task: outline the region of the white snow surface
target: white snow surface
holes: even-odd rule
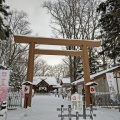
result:
[[[55,95],[35,95],[32,99],[32,103],[31,107],[27,108],[28,109],[23,108],[19,108],[16,110],[8,110],[7,120],[62,120],[60,119],[62,118],[58,117],[58,113],[60,116],[60,111],[57,111],[57,108],[60,108],[61,104],[62,106],[63,104],[66,109],[71,103],[72,102],[67,100],[69,99],[62,99],[61,95],[59,98],[54,96]],[[96,109],[98,110],[94,110],[94,114],[96,114],[96,117],[92,120],[120,120],[120,113],[118,109],[112,109],[100,108]],[[82,116],[81,118],[80,116],[79,120],[83,120]],[[87,116],[86,120],[90,120],[89,116],[88,118]],[[89,110],[87,110],[87,114],[89,114]],[[68,120],[67,116],[64,120]],[[76,118],[72,118],[72,120],[76,120]],[[72,111],[72,114],[76,112],[74,111]],[[67,112],[66,113],[67,115]]]

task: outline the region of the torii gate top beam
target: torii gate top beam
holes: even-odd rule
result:
[[[71,39],[73,40],[69,39],[62,39],[50,38],[38,37],[24,36],[15,35],[14,38],[15,42],[20,43],[29,43],[34,42],[36,44],[43,44],[54,45],[58,45],[73,46],[79,46],[84,45],[93,47],[97,47],[100,46],[100,41],[88,40],[81,40]]]

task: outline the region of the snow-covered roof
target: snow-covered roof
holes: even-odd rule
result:
[[[33,79],[33,85],[36,85],[41,82],[41,79]]]
[[[93,85],[98,85],[98,83],[94,82],[87,82],[89,83],[84,84],[88,86]]]
[[[36,76],[34,77],[33,78],[33,84],[35,85],[39,84],[42,80],[46,81],[49,85],[57,85],[57,81],[56,81],[55,77],[51,76],[53,77],[41,76]]]
[[[21,84],[23,85],[28,85],[26,84],[33,85],[33,82],[27,81],[26,81]]]
[[[7,71],[7,67],[1,64],[0,65],[0,69],[6,69]]]
[[[63,87],[59,84],[58,84],[54,86],[52,87],[54,88],[59,88]]]
[[[108,72],[110,72],[118,68],[120,68],[120,66],[116,66],[114,67],[113,67],[103,71],[90,75],[90,80],[92,80],[96,77],[98,77]],[[84,78],[82,78],[78,80],[72,83],[72,84],[76,84],[84,81]]]
[[[71,90],[72,88],[73,87],[69,87],[68,89],[67,87],[67,90]]]
[[[72,83],[70,81],[70,77],[66,77],[68,78],[63,78],[62,81],[62,83]]]
[[[47,79],[45,81],[50,85],[57,85],[57,81],[56,81],[55,77],[47,77]]]

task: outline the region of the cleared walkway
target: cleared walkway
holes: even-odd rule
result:
[[[37,95],[39,96],[35,96],[32,101],[32,106],[29,110],[29,107],[28,109],[20,108],[16,110],[9,110],[8,113],[8,119],[6,120],[60,120],[60,117],[59,119],[58,114],[60,114],[60,111],[57,111],[57,108],[61,108],[59,107],[63,104],[65,107],[69,107],[67,106],[70,105],[71,102],[67,100],[61,98],[61,97],[59,98],[52,95],[51,96],[47,95],[46,96],[44,95]],[[114,109],[98,108],[99,109],[94,111],[94,112],[97,116],[93,119],[96,120],[120,120],[120,112],[118,110]],[[90,120],[89,116],[88,118],[87,116],[86,120]],[[80,117],[79,120],[83,120],[84,119]],[[65,118],[65,120],[68,120],[68,118]],[[75,120],[75,118],[72,118],[72,120]],[[88,113],[89,113],[88,109],[87,112]]]

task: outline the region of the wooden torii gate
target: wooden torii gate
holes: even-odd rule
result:
[[[88,107],[90,104],[90,95],[89,86],[86,86],[85,84],[88,82],[90,82],[90,74],[88,56],[88,51],[87,47],[91,46],[92,47],[97,47],[101,45],[100,41],[96,41],[90,40],[92,41],[84,40],[62,39],[46,38],[38,37],[22,36],[15,35],[14,37],[14,41],[17,43],[28,43],[29,45],[29,55],[28,62],[27,77],[27,81],[33,82],[33,78],[34,62],[34,54],[55,55],[60,55],[77,56],[82,56],[83,62],[84,78],[84,84],[85,92],[86,106]],[[62,50],[51,50],[35,49],[35,44],[40,44],[51,45],[55,45],[72,46],[82,46],[82,50],[79,51],[71,50],[66,51]],[[25,97],[24,103],[24,107],[27,106],[31,107],[32,88],[32,85],[30,88],[30,93],[28,95],[28,101],[26,104],[26,99]]]

